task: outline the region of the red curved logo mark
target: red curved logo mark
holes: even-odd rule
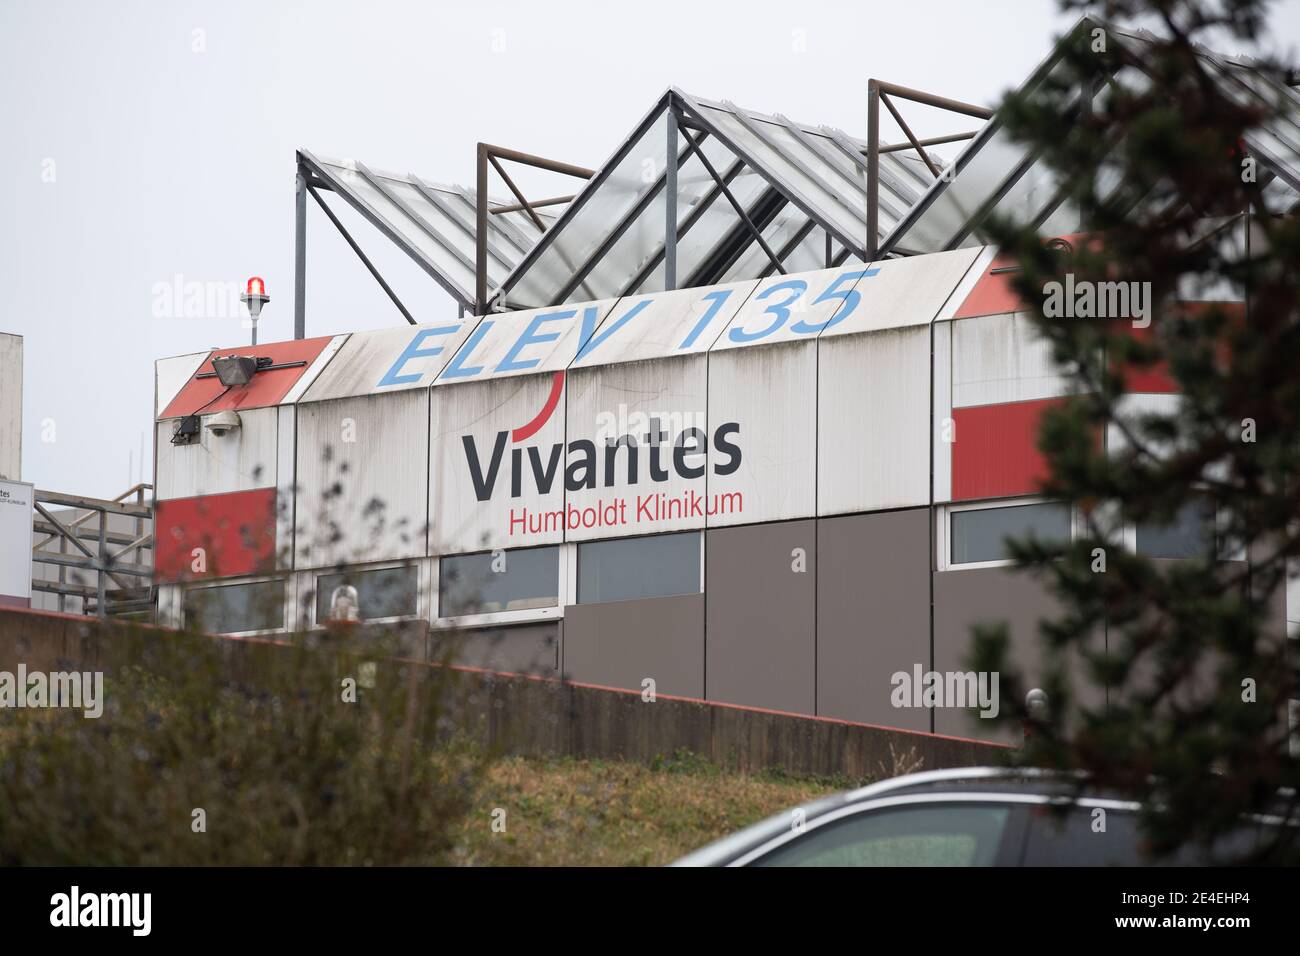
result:
[[[553,376],[551,390],[543,407],[539,413],[533,420],[511,432],[511,441],[517,443],[524,441],[536,434],[547,422],[554,412],[558,404],[564,385],[565,371],[556,371]]]

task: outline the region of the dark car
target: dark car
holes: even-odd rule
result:
[[[1251,820],[1208,852],[1193,847],[1156,860],[1146,854],[1138,824],[1139,804],[1092,791],[1082,780],[1043,771],[979,768],[926,772],[899,777],[783,812],[681,858],[673,866],[1106,866],[1205,865],[1243,860],[1257,847],[1274,841],[1281,819],[1273,817]]]

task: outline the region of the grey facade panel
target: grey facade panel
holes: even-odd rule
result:
[[[812,520],[708,530],[705,549],[707,590],[706,689],[709,700],[807,714],[815,713],[816,527]]]
[[[504,627],[473,629],[448,635],[433,632],[430,637],[430,660],[439,660],[441,654],[452,648],[455,663],[492,670],[548,677],[559,677],[559,656],[560,626],[557,621]]]
[[[564,627],[563,666],[567,680],[640,690],[646,677],[654,679],[656,693],[700,698],[704,697],[704,598],[701,594],[573,606],[566,608]]]
[[[929,511],[920,509],[819,519],[817,541],[817,715],[923,731],[929,731],[929,712],[919,709],[893,708],[890,698],[892,673],[911,670],[916,663],[929,667]]]
[[[973,649],[972,628],[980,624],[1008,623],[1011,659],[1031,681],[1038,675],[1042,657],[1037,622],[1059,612],[1058,606],[1044,587],[1026,573],[1009,568],[984,568],[943,572],[935,574],[934,671],[969,671],[968,663]],[[1020,731],[994,731],[993,722],[972,716],[973,712],[940,707],[935,710],[935,733],[1016,744],[1024,741]]]

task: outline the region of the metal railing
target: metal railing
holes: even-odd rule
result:
[[[97,499],[40,490],[35,491],[32,557],[33,563],[57,567],[58,580],[33,579],[33,590],[58,595],[58,610],[67,611],[69,597],[81,600],[82,612],[104,618],[111,614],[148,612],[154,604],[153,560],[143,559],[143,551],[153,548],[152,484],[139,483],[113,499]],[[129,518],[132,531],[127,533],[109,528],[110,514]],[[69,508],[81,513],[69,520],[67,513],[54,513],[54,507]],[[78,571],[94,574],[93,586],[80,579]]]
[[[876,259],[879,247],[878,223],[879,211],[879,158],[881,153],[914,150],[937,181],[943,173],[924,147],[974,139],[978,130],[918,140],[891,98],[905,100],[925,106],[986,121],[992,117],[993,111],[987,108],[920,91],[870,77],[868,81],[868,134],[867,149],[868,171],[868,221],[867,236],[868,260]],[[879,132],[880,126],[879,106],[883,103],[908,141],[904,144],[881,145]]]

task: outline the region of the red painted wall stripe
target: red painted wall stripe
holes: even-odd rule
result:
[[[977,282],[955,314],[954,318],[964,318],[1024,311],[1028,310],[1025,304],[1012,289],[1012,283],[1018,275],[1018,271],[996,272],[1000,269],[1014,268],[1018,265],[1014,256],[999,254],[990,264],[987,271]],[[1076,247],[1082,242],[1090,242],[1094,248],[1100,247],[1097,240],[1088,238],[1087,234],[1077,233],[1058,237]]]
[[[1037,447],[1037,435],[1041,415],[1047,407],[1062,403],[1062,398],[959,408],[952,410],[955,430],[952,459],[952,500],[965,500],[1036,493],[1048,473],[1046,462]]]
[[[1140,368],[1130,364],[1122,370],[1125,392],[1136,393],[1175,394],[1181,392],[1181,387],[1170,371],[1168,361],[1159,361],[1152,365]],[[1222,302],[1209,302],[1187,301],[1177,303],[1176,308],[1179,313],[1193,319],[1212,309],[1222,310],[1229,318],[1230,322],[1244,323],[1246,319],[1246,307],[1244,303],[1226,301]],[[1142,342],[1155,340],[1159,316],[1146,328],[1134,327],[1130,321],[1121,322],[1121,331]],[[1226,342],[1221,342],[1218,352],[1219,359],[1226,367],[1231,361],[1231,355]]]
[[[155,576],[159,583],[254,574],[273,570],[276,553],[276,488],[266,488],[232,493],[159,501],[155,513]],[[205,569],[199,573],[193,569],[195,548],[205,549]]]
[[[220,411],[272,406],[279,404],[332,339],[327,337],[216,350],[201,364],[196,372],[164,410],[159,418],[172,418],[201,412],[208,414]],[[307,364],[291,368],[258,372],[247,385],[226,389],[216,377],[200,379],[197,375],[213,372],[212,359],[230,355],[246,355],[271,358],[275,364],[303,361]]]
[[[1012,257],[999,255],[993,261],[984,275],[979,279],[955,314],[956,319],[1025,311],[1025,306],[1012,289],[1011,283],[1018,273],[1012,272],[994,274],[994,270],[1015,266],[1015,261]]]
[[[565,379],[565,371],[558,371],[553,374],[552,385],[549,395],[542,409],[534,419],[525,425],[515,429],[511,435],[512,442],[517,443],[524,441],[536,434],[546,423],[554,412],[562,395]]]

